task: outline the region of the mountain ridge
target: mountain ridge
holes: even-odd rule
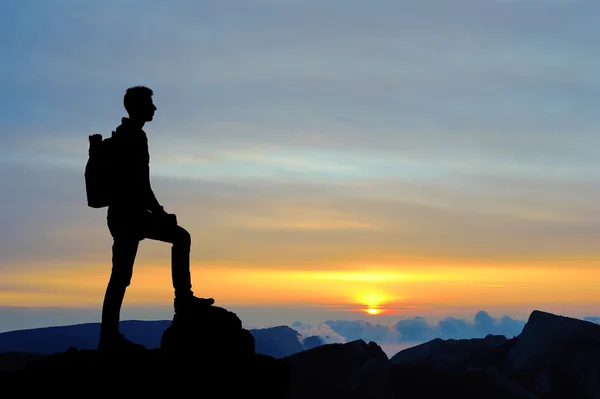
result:
[[[0,383],[9,386],[42,387],[44,393],[54,393],[69,397],[82,394],[79,389],[64,386],[65,378],[84,381],[95,386],[102,383],[123,384],[131,392],[149,394],[171,387],[178,380],[189,390],[207,384],[228,393],[221,397],[238,397],[248,395],[286,399],[330,399],[335,396],[350,399],[438,399],[442,397],[469,399],[600,399],[600,326],[595,323],[536,310],[531,314],[521,335],[511,338],[490,334],[484,338],[462,339],[436,339],[399,352],[390,359],[376,342],[360,340],[322,345],[279,358],[257,354],[254,335],[243,329],[235,314],[221,310],[229,322],[211,324],[209,315],[193,322],[179,320],[164,331],[160,348],[116,358],[106,358],[99,351],[72,349],[62,353],[31,359],[21,369],[11,373],[0,373]],[[139,368],[145,374],[144,380],[130,381],[123,376],[130,368]],[[276,336],[286,336],[289,332],[286,328],[274,329]],[[56,380],[60,383],[51,389],[42,382]],[[237,389],[235,396],[228,396],[232,389]]]
[[[26,353],[49,354],[64,352],[73,347],[83,350],[96,350],[100,333],[100,323],[81,323],[71,325],[43,327],[38,328],[17,330],[0,333],[0,353],[15,352]],[[315,336],[305,337],[290,327],[281,325],[273,327],[248,330],[254,337],[258,353],[279,358],[320,345],[324,343],[320,338]],[[121,333],[133,341],[139,343],[150,349],[155,349],[160,347],[163,332],[173,323],[169,320],[128,320],[120,322]]]

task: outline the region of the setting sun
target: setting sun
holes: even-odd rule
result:
[[[364,306],[363,311],[370,315],[378,315],[384,312],[383,311],[380,306],[384,305],[384,302],[389,301],[389,297],[379,291],[374,292],[365,292],[357,296],[357,301],[360,305]]]

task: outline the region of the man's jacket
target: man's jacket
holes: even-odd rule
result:
[[[150,182],[149,153],[147,135],[141,128],[132,125],[129,118],[122,118],[122,124],[115,129],[112,135],[113,141],[113,170],[112,174],[114,181],[111,192],[112,197],[108,212],[109,216],[126,216],[131,213],[140,213],[146,211],[157,211],[161,208],[152,190]]]

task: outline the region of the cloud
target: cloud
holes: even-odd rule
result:
[[[599,60],[586,46],[586,34],[575,26],[590,17],[589,5],[541,3],[513,5],[488,2],[456,1],[450,7],[442,0],[426,1],[426,6],[414,2],[381,0],[367,3],[345,2],[343,7],[325,7],[313,1],[277,3],[249,2],[243,6],[222,1],[219,5],[183,3],[177,8],[150,1],[143,11],[121,2],[105,9],[97,3],[65,2],[27,10],[28,18],[10,27],[17,40],[11,51],[20,60],[9,71],[15,78],[9,86],[16,95],[15,102],[23,102],[19,87],[34,78],[31,100],[45,102],[53,89],[55,103],[46,104],[39,117],[55,119],[69,115],[85,125],[110,127],[106,121],[122,110],[119,97],[127,84],[146,80],[156,88],[156,101],[164,118],[157,117],[157,128],[178,136],[197,136],[198,142],[211,144],[239,142],[317,145],[343,150],[362,149],[424,155],[488,153],[500,157],[518,157],[522,162],[546,155],[555,161],[593,151],[580,144],[594,139],[590,129],[594,116],[588,91]],[[247,122],[255,129],[214,129],[215,125]],[[99,96],[80,96],[79,87],[91,88]],[[568,127],[572,139],[563,143],[562,132]],[[122,26],[117,32],[106,26]],[[134,14],[136,23],[127,23]],[[12,13],[25,13],[17,7]],[[564,14],[573,17],[565,23]],[[24,45],[32,51],[19,51]],[[536,25],[527,22],[534,17]]]
[[[490,316],[488,312],[481,310],[471,319],[466,318],[446,317],[434,322],[422,317],[417,317],[401,319],[391,325],[379,324],[363,320],[331,320],[316,323],[302,321],[290,322],[289,326],[305,337],[319,336],[327,343],[343,343],[358,339],[376,342],[396,351],[411,345],[426,342],[436,338],[449,339],[458,339],[481,338],[489,334],[502,335],[511,338],[520,334],[526,322],[507,315],[496,318]],[[17,329],[34,328],[46,326],[76,324],[84,322],[98,322],[100,315],[100,304],[87,308],[29,307],[0,307],[1,321],[0,332]],[[246,328],[267,328],[281,324],[278,319],[301,315],[312,319],[327,315],[305,308],[289,309],[285,308],[273,309],[254,307],[253,311],[234,309],[243,320]],[[172,308],[168,306],[161,308],[139,307],[129,305],[124,308],[123,320],[135,319],[140,320],[166,320],[172,317]],[[595,316],[588,316],[581,319],[597,323],[600,318]]]
[[[333,343],[344,343],[348,341],[348,339],[344,337],[337,332],[332,329],[328,324],[324,323],[320,323],[315,325],[311,324],[305,324],[300,321],[293,323],[290,327],[296,330],[306,338],[312,336],[317,336],[321,338],[326,344]]]
[[[415,343],[426,342],[436,338],[449,339],[459,339],[482,338],[489,334],[504,335],[509,338],[519,335],[525,325],[525,321],[517,320],[505,315],[497,319],[490,316],[487,312],[482,310],[478,312],[472,320],[452,317],[446,317],[436,322],[432,322],[420,316],[398,320],[395,324],[388,325],[378,324],[363,320],[331,320],[318,324],[308,324],[300,322],[295,323],[290,326],[305,336],[317,335],[325,339],[327,343],[346,342],[361,339],[367,341],[374,341],[381,344],[408,343]]]
[[[437,326],[440,334],[444,337],[451,337],[461,339],[469,338],[468,335],[474,331],[465,320],[458,319],[451,317],[444,319],[439,321]]]
[[[393,326],[400,334],[400,341],[427,341],[434,338],[453,339],[478,338],[484,337],[489,334],[500,335],[504,335],[510,338],[519,335],[526,321],[515,320],[506,315],[497,320],[484,311],[479,311],[475,316],[473,321],[451,317],[444,318],[436,323],[429,323],[424,318],[418,317],[412,319],[400,320]]]
[[[325,324],[349,341],[359,339],[363,339],[367,341],[374,341],[379,342],[394,341],[397,334],[390,326],[376,324],[366,321],[361,320],[357,321],[341,320],[330,320],[325,322]]]
[[[496,320],[492,317],[485,311],[480,311],[475,314],[474,320],[474,328],[478,333],[483,334],[487,334],[487,332],[493,330],[496,324]]]
[[[313,335],[319,336],[327,343],[342,343],[360,339],[367,341],[384,342],[396,342],[398,334],[391,326],[376,324],[362,320],[329,320],[325,322],[316,324],[303,323],[299,321],[294,323],[290,326],[301,334],[306,337]]]
[[[435,329],[433,325],[428,322],[425,318],[418,316],[411,319],[406,319],[398,321],[393,327],[400,333],[400,340],[418,342],[428,341],[435,338]]]
[[[577,197],[576,192],[596,193],[595,186],[575,183],[566,186],[503,179],[497,188],[489,182],[473,183],[472,189],[424,180],[418,183],[406,178],[386,179],[363,179],[346,183],[341,182],[281,181],[274,183],[258,180],[218,181],[195,178],[155,177],[153,183],[156,194],[168,210],[177,213],[180,221],[192,234],[194,242],[193,258],[197,261],[222,261],[251,264],[310,265],[328,261],[332,264],[371,262],[378,256],[399,258],[410,253],[425,257],[463,258],[512,261],[521,259],[578,257],[592,259],[598,255],[592,244],[593,233],[598,227],[598,208],[590,199]],[[3,208],[0,212],[0,258],[6,267],[51,261],[68,263],[108,261],[111,239],[106,228],[105,211],[86,208],[82,161],[81,168],[5,162],[0,174]],[[146,260],[161,253],[162,248],[154,247],[141,255]],[[502,192],[500,188],[509,184],[519,191]],[[236,242],[236,252],[231,252],[229,242]],[[554,198],[543,199],[550,192]]]

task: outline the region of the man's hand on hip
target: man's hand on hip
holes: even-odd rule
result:
[[[166,212],[162,206],[154,212],[152,213],[155,213],[168,224],[172,224],[177,225],[177,218],[175,214],[170,214]]]
[[[175,214],[166,214],[165,217],[168,224],[172,224],[177,225],[177,218]]]

